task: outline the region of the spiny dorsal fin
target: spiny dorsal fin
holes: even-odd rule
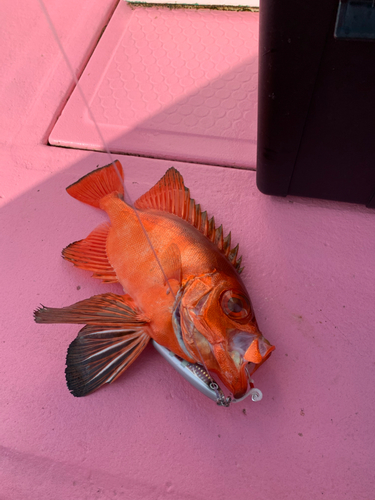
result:
[[[235,248],[231,249],[231,233],[224,237],[222,225],[216,229],[214,217],[208,219],[207,213],[202,211],[201,206],[195,203],[195,200],[190,197],[190,190],[184,184],[183,178],[176,169],[171,167],[156,185],[138,199],[134,204],[137,209],[152,209],[171,213],[185,220],[194,226],[219,248],[219,249],[228,259],[240,274],[244,268],[240,268],[240,259],[237,260],[238,244]]]
[[[182,177],[176,169],[170,168],[158,183],[147,192],[140,197],[134,204],[137,209],[153,209],[172,213],[186,220],[189,214],[190,202],[190,195],[189,191],[184,185]]]

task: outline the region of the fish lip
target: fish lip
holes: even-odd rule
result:
[[[245,359],[241,367],[241,372],[247,377],[248,385],[246,391],[239,395],[239,393],[233,394],[234,402],[240,401],[244,399],[252,393],[251,391],[254,387],[254,382],[251,377],[254,373],[270,356],[275,349],[275,347],[262,335],[260,340],[261,340],[260,350],[262,357],[261,363],[249,362],[248,363]]]
[[[249,363],[249,365],[252,364],[253,366],[252,371],[251,369],[250,375],[251,375],[263,364],[268,360],[272,353],[275,349],[275,346],[273,345],[262,335],[259,340],[258,347],[259,345],[259,351],[262,358],[260,362],[259,363],[253,362],[255,363]]]
[[[250,362],[243,358],[243,353],[239,353],[240,358],[241,362],[236,363],[238,368],[241,373],[241,377],[243,381],[247,379],[247,386],[245,390],[232,391],[234,401],[240,401],[244,399],[251,394],[251,390],[254,388],[254,384],[252,378],[253,373],[268,359],[275,348],[262,334],[258,335],[254,335],[254,341],[256,341],[259,347],[259,352],[262,358],[259,363],[255,362]]]

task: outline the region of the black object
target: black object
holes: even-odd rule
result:
[[[336,21],[335,34],[335,38],[355,39],[359,40],[364,39],[371,40],[375,40],[375,2],[372,0],[361,1],[347,0],[341,0]]]
[[[375,1],[331,0],[262,0],[260,9],[259,77],[257,184],[262,193],[285,196],[289,194],[365,204],[375,209]]]

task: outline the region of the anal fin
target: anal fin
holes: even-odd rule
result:
[[[89,298],[67,307],[59,308],[49,308],[43,307],[35,311],[34,315],[36,323],[67,323],[86,324],[69,347],[67,357],[66,379],[68,387],[74,396],[79,397],[84,396],[98,389],[104,384],[112,383],[130,366],[144,349],[150,339],[148,320],[137,308],[131,297],[127,295],[121,296],[111,293],[107,293]]]
[[[106,283],[117,283],[118,281],[115,271],[109,262],[106,251],[106,244],[108,233],[110,227],[110,223],[104,223],[99,226],[84,239],[73,243],[66,247],[62,252],[63,258],[73,263],[73,265],[81,269],[88,270],[93,272],[93,277],[100,279]]]

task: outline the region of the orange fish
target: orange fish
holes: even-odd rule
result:
[[[110,223],[103,223],[84,239],[71,244],[63,250],[63,257],[78,267],[93,272],[93,276],[107,283],[119,282],[127,292],[125,296],[106,292],[61,309],[43,307],[35,311],[35,320],[40,323],[76,323],[85,325],[68,349],[66,375],[68,387],[74,396],[83,396],[116,379],[133,363],[146,346],[150,338],[190,363],[201,365],[219,378],[237,400],[250,391],[250,376],[270,355],[274,348],[259,331],[249,296],[241,279],[241,258],[237,259],[238,245],[232,249],[230,234],[224,238],[222,227],[215,227],[214,218],[209,219],[191,197],[182,177],[176,169],[170,168],[161,180],[135,203],[136,210],[124,202],[123,175],[121,164],[116,162],[91,172],[67,188],[67,192],[76,199],[103,210],[109,215]]]

